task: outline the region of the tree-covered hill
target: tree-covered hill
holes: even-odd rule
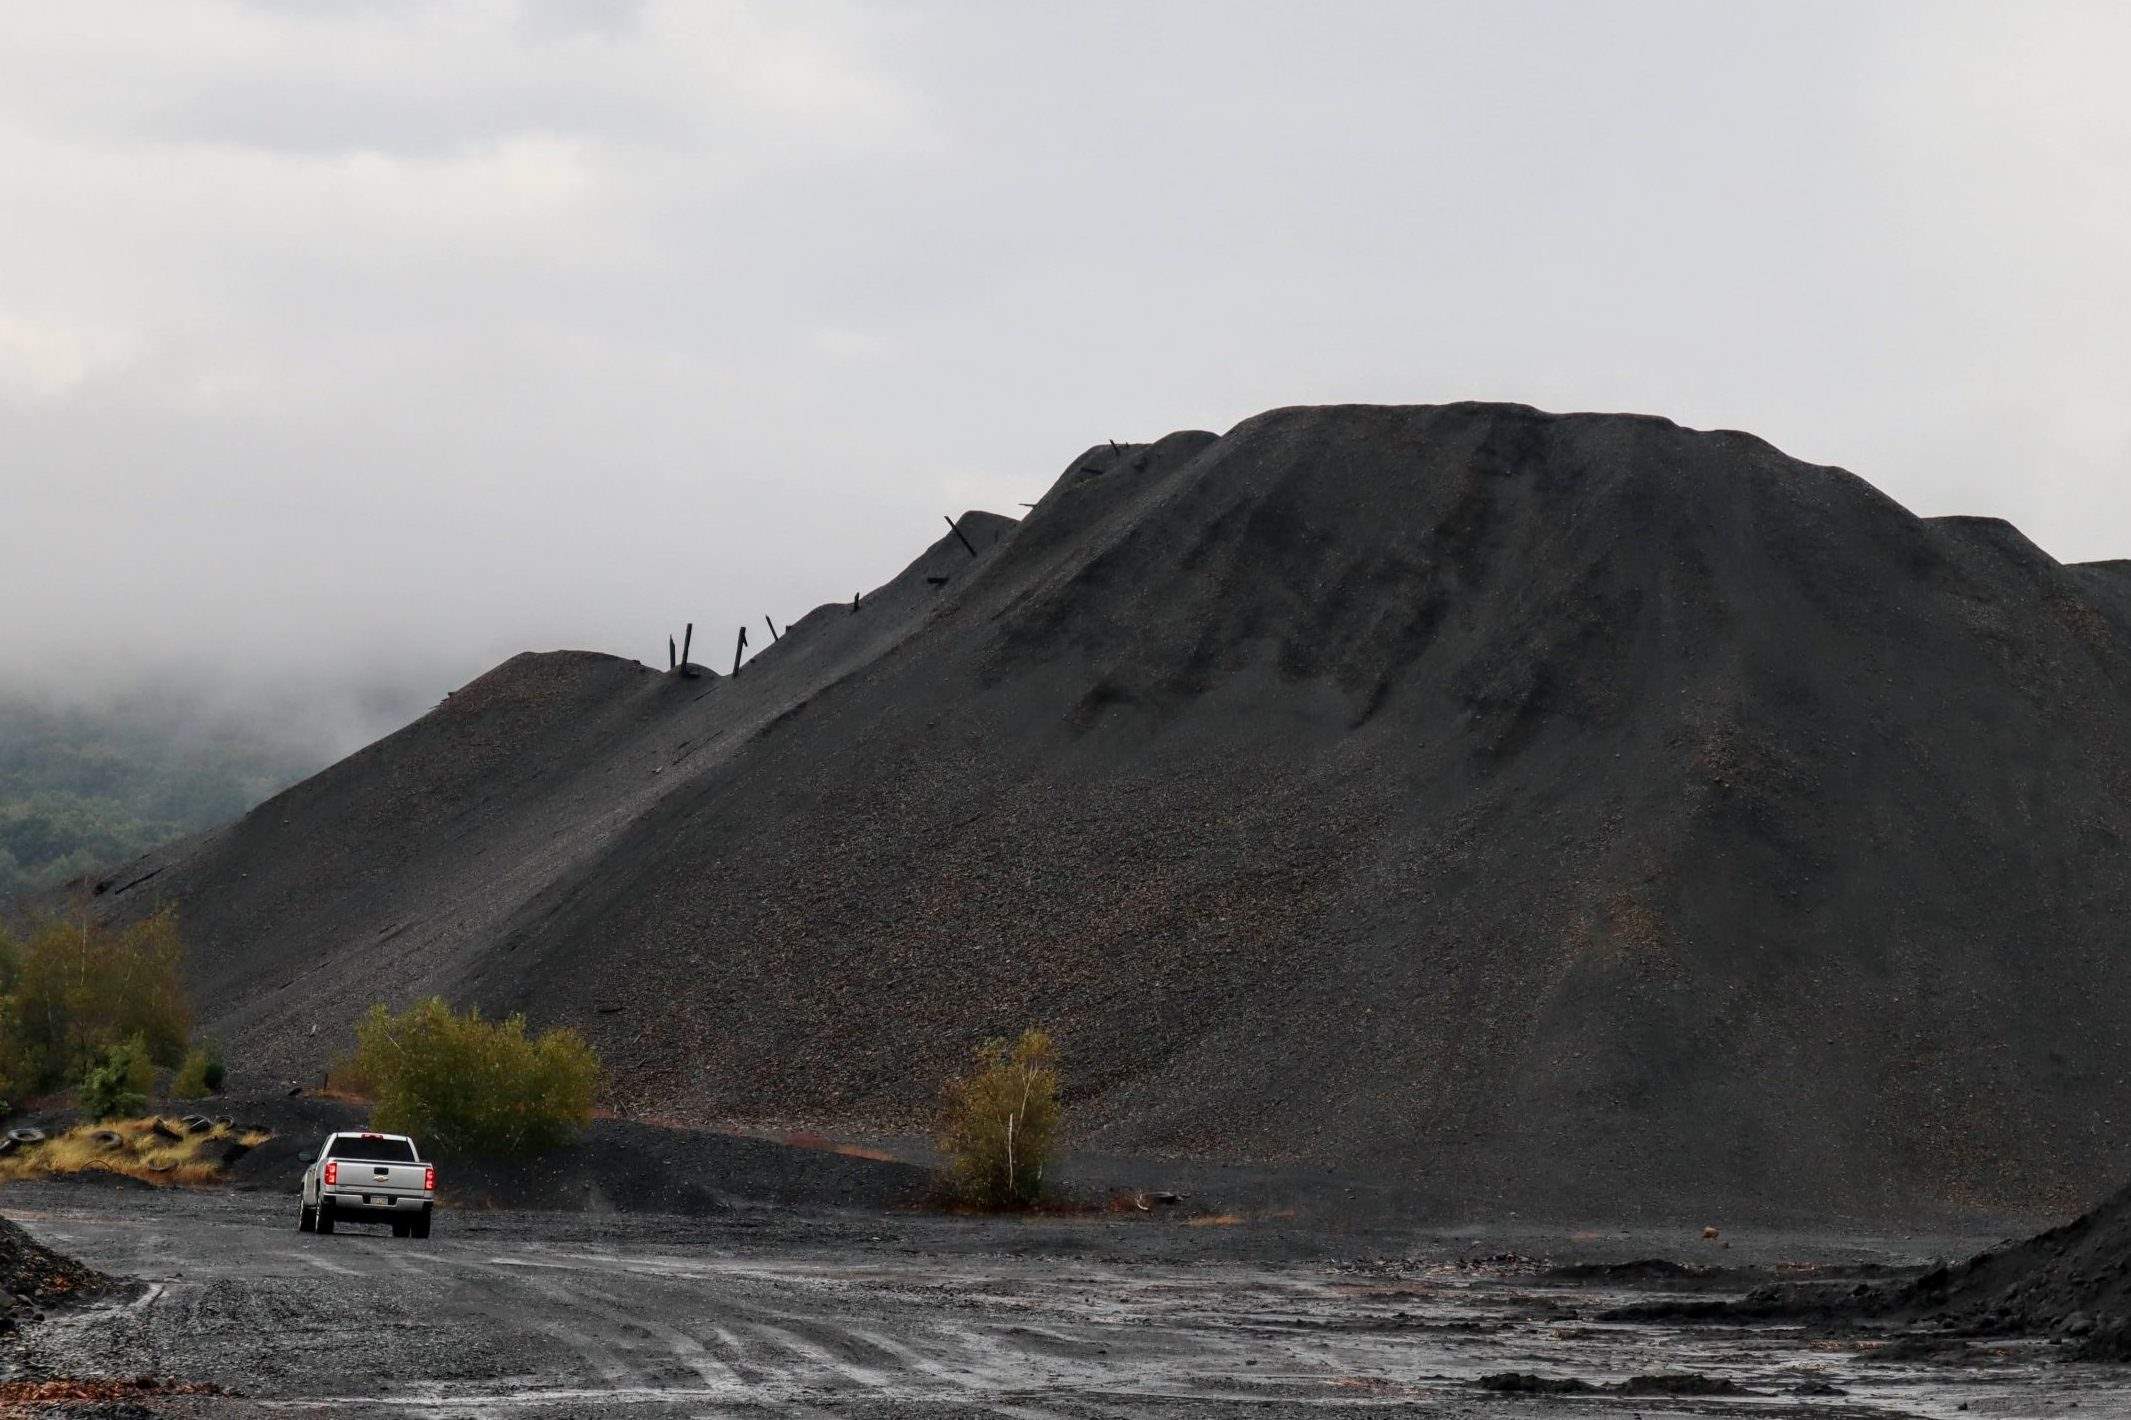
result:
[[[248,727],[232,714],[207,710],[189,697],[141,693],[91,706],[0,694],[0,900],[123,861],[163,841],[229,820],[335,757],[335,747]]]

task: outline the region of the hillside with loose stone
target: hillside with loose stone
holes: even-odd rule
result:
[[[938,1083],[978,1039],[1045,1022],[1065,1045],[1079,1145],[1338,1169],[1406,1182],[1421,1207],[1588,1216],[2038,1214],[2082,1204],[2131,1175],[2129,1014],[2131,564],[2060,565],[2000,521],[1917,517],[1844,470],[1801,463],[1746,433],[1690,431],[1658,418],[1462,405],[1278,409],[1229,430],[1089,449],[1021,520],[973,513],[877,592],[822,605],[732,676],[573,652],[517,656],[419,720],[212,833],[172,845],[93,885],[100,912],[178,908],[205,1023],[254,1076],[316,1077],[367,1003],[433,993],[582,1028],[613,1067],[612,1105],[648,1115],[894,1131],[927,1119]]]

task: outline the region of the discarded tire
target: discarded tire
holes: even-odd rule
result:
[[[89,1142],[98,1148],[108,1152],[123,1147],[125,1141],[124,1136],[117,1131],[109,1129],[97,1129],[88,1135]]]
[[[158,1174],[170,1172],[175,1166],[174,1161],[166,1160],[159,1160],[148,1163],[147,1167],[149,1172]]]
[[[182,1131],[174,1127],[167,1121],[159,1117],[152,1122],[151,1129],[156,1136],[164,1140],[173,1142],[181,1140],[184,1136]]]
[[[45,1141],[46,1136],[43,1130],[31,1127],[22,1127],[9,1131],[8,1137],[19,1145],[31,1145]]]
[[[201,1115],[187,1115],[182,1122],[189,1134],[200,1134],[208,1132],[213,1128],[212,1121]]]
[[[212,1122],[216,1128],[227,1129],[234,1129],[234,1120],[227,1116],[216,1116]]]

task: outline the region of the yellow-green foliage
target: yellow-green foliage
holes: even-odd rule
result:
[[[173,1077],[170,1088],[170,1096],[181,1099],[197,1099],[220,1093],[225,1080],[225,1069],[220,1043],[211,1038],[189,1050]]]
[[[207,1085],[208,1058],[205,1049],[195,1048],[187,1053],[171,1080],[170,1093],[171,1098],[188,1100],[204,1098],[214,1092]]]
[[[153,1084],[153,1068],[141,1038],[136,1036],[108,1048],[102,1060],[86,1071],[78,1089],[78,1098],[83,1111],[96,1120],[137,1113],[146,1107],[149,1092]]]
[[[1051,1158],[1060,1117],[1055,1047],[1047,1032],[1029,1028],[1014,1042],[990,1039],[977,1049],[973,1072],[946,1084],[938,1142],[950,1186],[965,1201],[981,1207],[1000,1208],[1032,1204],[1041,1194],[1045,1169]]]
[[[221,1125],[208,1132],[169,1139],[155,1133],[153,1117],[111,1121],[99,1126],[82,1125],[38,1144],[20,1146],[0,1158],[0,1182],[101,1171],[118,1173],[156,1184],[198,1184],[214,1181],[222,1172],[220,1164],[208,1154],[234,1142],[251,1148],[273,1137],[266,1131],[239,1131]],[[106,1128],[122,1136],[116,1148],[99,1141],[96,1136]]]
[[[0,937],[0,1095],[18,1097],[78,1080],[114,1047],[137,1036],[151,1064],[175,1066],[184,1052],[192,1017],[179,976],[181,949],[174,916],[167,911],[126,927],[112,928],[81,920],[46,919],[21,942]]]
[[[373,1096],[373,1127],[414,1135],[428,1150],[445,1155],[523,1155],[570,1141],[586,1126],[600,1079],[599,1059],[576,1031],[556,1028],[529,1038],[522,1015],[488,1022],[475,1009],[458,1015],[441,998],[431,998],[397,1015],[376,1004],[357,1027],[358,1049],[345,1074],[365,1082]]]

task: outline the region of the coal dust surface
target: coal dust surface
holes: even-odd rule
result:
[[[1076,1143],[1091,1149],[1340,1171],[1442,1214],[1938,1226],[2067,1216],[2131,1175],[2130,1013],[2131,564],[2062,565],[1994,519],[1917,517],[1845,470],[1802,463],[1746,433],[1692,431],[1657,418],[1461,405],[1277,409],[1236,426],[1078,454],[1022,519],[973,513],[856,605],[840,588],[735,674],[679,674],[588,651],[521,655],[459,690],[426,716],[217,830],[83,886],[99,912],[179,911],[203,1021],[255,1081],[316,1079],[370,1001],[432,994],[583,1029],[607,1061],[622,1114],[853,1131],[915,1129],[975,1041],[1045,1023],[1065,1049]]]

